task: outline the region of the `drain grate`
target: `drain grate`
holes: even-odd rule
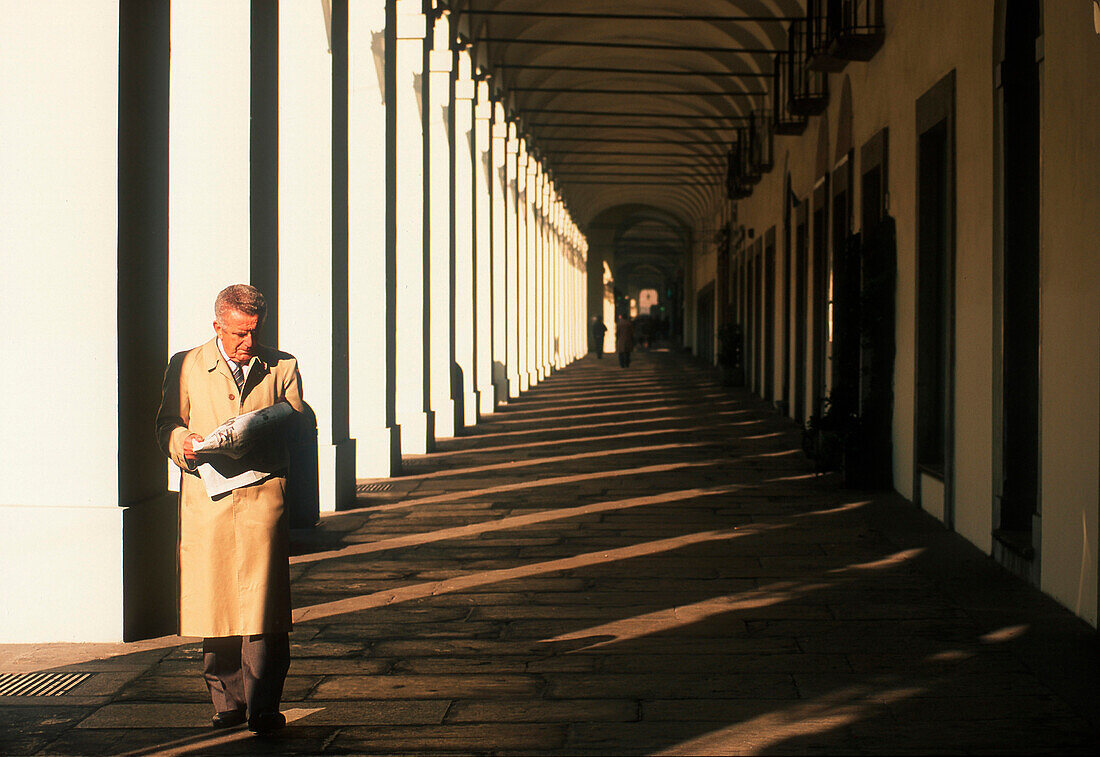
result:
[[[392,484],[386,483],[373,483],[369,484],[357,485],[357,493],[380,492],[388,491],[392,488]]]
[[[61,696],[92,676],[92,673],[39,673],[0,674],[0,696]]]

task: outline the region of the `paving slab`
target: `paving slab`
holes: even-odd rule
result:
[[[346,599],[351,610],[298,624],[291,636],[292,662],[282,705],[290,725],[273,739],[211,730],[198,640],[174,637],[117,645],[0,645],[0,672],[88,672],[89,680],[60,697],[0,697],[0,755],[224,754],[597,755],[646,754],[1092,754],[1100,744],[1100,658],[1095,631],[896,494],[842,489],[836,474],[819,474],[801,452],[801,429],[744,390],[719,386],[709,370],[674,352],[640,352],[630,370],[589,357],[555,374],[460,437],[440,440],[433,454],[408,457],[401,478],[361,481],[355,507],[292,534],[292,596],[298,609]]]

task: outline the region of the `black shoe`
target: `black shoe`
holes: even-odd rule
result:
[[[265,735],[273,733],[281,729],[285,726],[286,722],[285,716],[279,712],[263,712],[248,718],[248,729],[252,732],[258,735]]]
[[[243,723],[247,720],[245,709],[233,710],[217,712],[212,718],[212,727],[221,729],[234,727]]]

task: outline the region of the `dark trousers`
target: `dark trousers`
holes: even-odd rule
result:
[[[263,713],[278,712],[285,678],[289,668],[289,635],[284,632],[243,636],[207,638],[203,641],[203,673],[215,710],[219,712],[247,709],[250,717]]]
[[[619,351],[618,354],[619,362],[620,366],[624,368],[630,366],[631,356],[631,352],[627,351]]]

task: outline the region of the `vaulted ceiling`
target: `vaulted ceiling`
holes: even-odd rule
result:
[[[603,226],[614,217],[631,229],[614,229],[617,259],[632,250],[647,258],[666,248],[670,254],[681,254],[686,247],[666,244],[671,238],[685,245],[684,230],[702,231],[699,226],[725,196],[726,157],[734,131],[757,109],[766,109],[775,53],[786,48],[786,29],[791,19],[805,16],[804,0],[452,0],[452,23],[473,42],[478,66],[491,73],[509,111],[545,163],[580,228],[588,234],[593,223]]]

